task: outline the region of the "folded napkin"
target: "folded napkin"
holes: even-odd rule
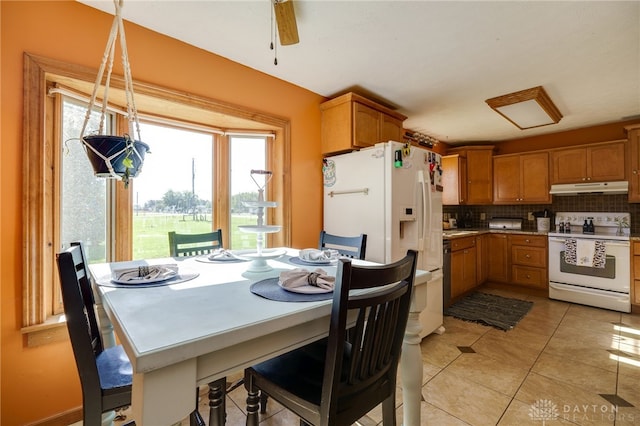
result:
[[[329,261],[338,257],[338,251],[329,249],[324,250],[312,249],[305,249],[300,251],[299,255],[300,259],[308,261]]]
[[[287,290],[298,292],[318,293],[324,291],[328,292],[333,290],[335,282],[335,277],[327,274],[327,272],[322,269],[318,268],[313,271],[309,271],[302,268],[297,268],[295,269],[281,272],[279,279],[280,286]]]
[[[221,248],[213,251],[208,257],[209,260],[226,260],[237,259],[232,253],[232,252],[226,249]]]
[[[131,268],[117,270],[113,272],[113,279],[120,282],[147,281],[157,281],[170,278],[178,274],[178,268],[177,264],[166,264],[162,265],[147,265]]]

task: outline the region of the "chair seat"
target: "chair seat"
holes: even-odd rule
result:
[[[326,354],[328,342],[326,338],[272,359],[268,360],[252,367],[254,371],[268,379],[284,389],[316,405],[320,404],[324,374]],[[344,371],[348,371],[350,363],[350,344],[347,344],[343,358]]]
[[[131,387],[132,383],[132,367],[126,354],[122,346],[118,346],[106,348],[96,358],[101,387],[106,395],[109,391],[118,390],[125,387]]]
[[[265,377],[282,388],[314,404],[319,405],[322,391],[322,384],[324,372],[324,361],[320,362],[312,356],[310,356],[302,350],[298,349],[278,357],[259,364],[252,367],[257,373]]]

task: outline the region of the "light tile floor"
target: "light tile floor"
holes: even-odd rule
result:
[[[503,296],[534,301],[532,309],[513,330],[505,331],[448,317],[444,318],[445,334],[426,336],[421,345],[424,363],[421,413],[423,425],[475,425],[479,426],[496,425],[640,425],[640,315],[625,314],[557,301],[494,287],[481,290]],[[244,426],[245,391],[242,386],[229,394],[227,400],[227,426]],[[262,416],[260,424],[266,426],[297,425],[299,419],[270,399],[267,414]],[[381,424],[381,412],[378,407],[360,421],[363,426]],[[200,410],[206,422],[208,416],[207,395],[203,387]],[[401,395],[398,391],[398,425],[402,424]],[[181,425],[189,425],[186,419]]]

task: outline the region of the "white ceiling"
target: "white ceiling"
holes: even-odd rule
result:
[[[404,126],[450,143],[506,140],[640,117],[640,2],[636,1],[495,1],[364,1],[294,0],[300,40],[298,45],[277,47],[278,64],[274,66],[274,52],[269,49],[271,26],[271,4],[269,0],[231,1],[125,0],[123,10],[124,19],[214,53],[327,97],[353,90],[382,102],[408,116]],[[485,99],[542,85],[563,115],[560,123],[535,129],[520,130],[490,109]],[[113,15],[113,0],[78,0]]]

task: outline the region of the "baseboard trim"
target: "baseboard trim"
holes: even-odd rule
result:
[[[63,412],[47,418],[33,423],[30,423],[26,426],[67,426],[77,422],[82,421],[82,406]]]

